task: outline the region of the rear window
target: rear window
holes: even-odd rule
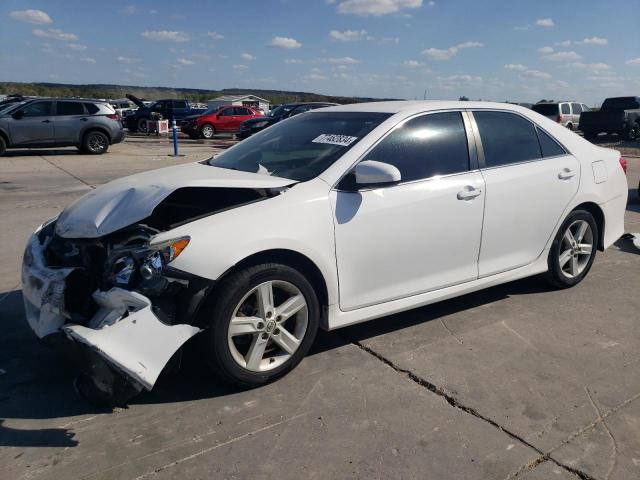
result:
[[[636,97],[618,97],[616,98],[609,98],[605,100],[602,106],[602,109],[635,109],[640,108],[639,102]]]
[[[545,116],[553,116],[558,115],[558,104],[537,104],[532,107],[533,110],[538,113]]]
[[[99,107],[92,103],[84,103],[84,105],[87,110],[89,114],[95,114],[99,111]]]
[[[568,103],[566,103],[561,105],[561,110],[562,114],[567,115],[569,115],[571,112],[570,107]]]

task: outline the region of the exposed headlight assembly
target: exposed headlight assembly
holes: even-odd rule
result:
[[[182,237],[175,239],[156,244],[149,245],[149,254],[143,262],[139,270],[142,277],[146,280],[152,278],[155,274],[159,274],[166,265],[177,258],[188,245],[190,241],[190,237]]]

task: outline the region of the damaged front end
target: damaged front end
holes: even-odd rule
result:
[[[58,345],[63,343],[65,350],[81,354],[84,373],[91,377],[93,388],[97,388],[104,397],[132,396],[144,388],[150,390],[171,358],[185,342],[202,329],[193,325],[198,309],[214,282],[172,268],[169,264],[187,247],[190,238],[184,237],[159,244],[151,244],[152,238],[159,230],[140,223],[98,238],[67,239],[57,234],[55,220],[44,225],[31,237],[25,252],[22,271],[23,295],[27,320],[37,336]]]

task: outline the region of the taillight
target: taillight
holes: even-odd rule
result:
[[[118,115],[114,113],[115,114],[107,114],[106,117],[113,120],[119,120],[119,119]]]
[[[625,174],[627,173],[627,166],[628,164],[626,159],[622,157],[620,157],[619,161],[622,168]]]
[[[562,115],[558,115],[557,119],[557,123],[562,123],[563,119]]]

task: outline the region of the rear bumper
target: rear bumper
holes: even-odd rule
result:
[[[111,140],[111,144],[115,144],[120,143],[124,140],[126,135],[123,128],[119,128],[112,137]]]
[[[66,279],[76,268],[50,268],[46,266],[41,243],[38,236],[34,234],[27,245],[22,268],[22,287],[26,319],[38,337],[43,338],[61,334],[78,347],[71,347],[70,351],[89,350],[110,367],[106,371],[116,371],[139,389],[152,389],[164,367],[177,350],[190,338],[201,330],[197,327],[188,324],[166,325],[153,312],[150,299],[136,292],[115,288],[105,291],[97,290],[91,295],[98,308],[92,319],[74,319],[65,308]],[[99,379],[104,383],[109,383],[104,379]]]
[[[628,194],[625,191],[625,194],[620,195],[600,205],[603,211],[605,220],[603,243],[603,248],[608,248],[624,234],[624,219],[627,203]]]

